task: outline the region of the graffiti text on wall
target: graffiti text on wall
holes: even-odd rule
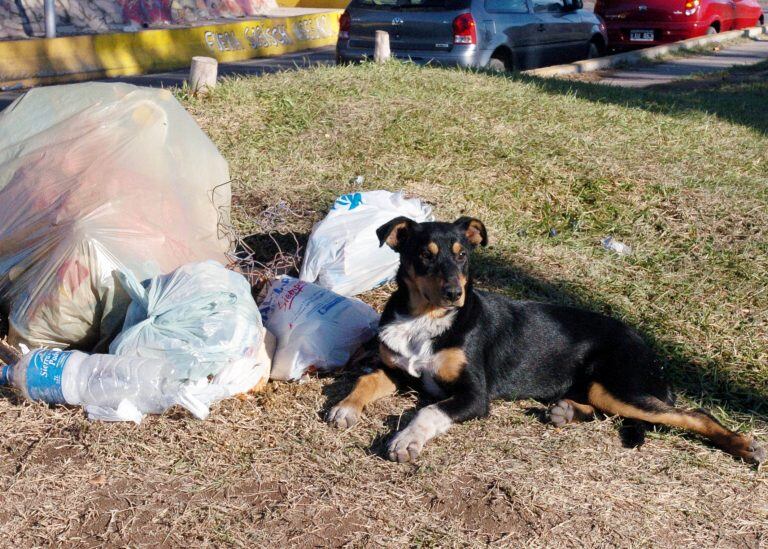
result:
[[[287,46],[299,42],[321,39],[331,37],[333,30],[326,16],[321,16],[316,18],[298,20],[290,30],[285,24],[273,25],[266,23],[259,23],[243,28],[241,38],[233,31],[220,32],[208,31],[204,33],[204,40],[207,47],[212,50],[220,52],[237,51],[248,49],[257,49],[278,46]]]

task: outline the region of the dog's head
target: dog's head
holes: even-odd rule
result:
[[[463,306],[466,296],[469,273],[469,254],[478,245],[487,246],[487,232],[483,223],[475,218],[463,217],[452,223],[438,222],[417,223],[407,217],[397,217],[382,226],[376,231],[381,245],[387,245],[400,254],[401,263],[398,278],[407,285],[411,295],[420,302],[411,304],[417,309],[423,311],[446,310]]]

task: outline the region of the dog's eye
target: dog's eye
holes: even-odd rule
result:
[[[464,250],[462,250],[457,254],[457,258],[461,260],[465,260],[467,257],[467,252]]]
[[[433,255],[430,251],[426,250],[423,250],[420,255],[421,258],[425,261],[429,261],[432,259]]]

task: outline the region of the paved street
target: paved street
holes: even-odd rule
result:
[[[676,58],[660,63],[621,70],[603,72],[601,78],[589,80],[605,84],[625,87],[638,88],[667,83],[671,81],[704,73],[721,71],[736,66],[752,65],[763,61],[768,60],[768,37],[761,40],[754,40],[727,45],[718,51],[710,54]]]
[[[319,65],[335,63],[335,47],[329,47],[283,55],[278,57],[253,59],[230,63],[219,64],[219,74],[223,76],[239,74],[246,75],[256,75]],[[181,86],[188,76],[188,69],[181,69],[175,71],[146,75],[127,77],[120,77],[107,80],[112,81],[126,82],[143,86],[164,87]],[[0,91],[0,109],[4,108],[24,91],[18,90],[13,91]]]

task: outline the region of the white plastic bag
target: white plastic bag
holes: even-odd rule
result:
[[[312,229],[300,275],[301,280],[315,283],[342,295],[353,296],[379,286],[393,279],[399,266],[399,256],[388,246],[380,247],[376,232],[379,227],[394,218],[400,216],[408,217],[419,223],[434,220],[431,207],[416,199],[407,199],[402,192],[394,193],[379,190],[370,192],[346,194],[337,199],[327,216]]]
[[[270,282],[264,289],[260,309],[265,326],[277,339],[277,348],[273,359],[271,378],[281,380],[296,380],[309,370],[327,370],[344,366],[358,347],[375,335],[378,327],[379,316],[373,308],[357,299],[344,297],[318,286],[289,277],[284,276]]]
[[[259,311],[251,294],[251,287],[244,277],[213,261],[182,266],[170,274],[156,277],[142,285],[132,276],[121,272],[120,279],[133,301],[128,309],[123,330],[110,346],[110,352],[116,355],[149,358],[171,362],[176,366],[180,376],[193,381],[217,374],[230,365],[244,361],[237,369],[256,363],[264,332]]]
[[[225,263],[230,241],[218,230],[219,222],[229,219],[230,193],[228,164],[207,136],[169,91],[115,83],[88,83],[31,89],[0,114],[0,308],[10,308],[10,341],[34,347],[74,347],[104,352],[110,340],[119,332],[129,299],[116,280],[115,271],[130,271],[141,280],[170,271],[186,263],[212,259]]]

